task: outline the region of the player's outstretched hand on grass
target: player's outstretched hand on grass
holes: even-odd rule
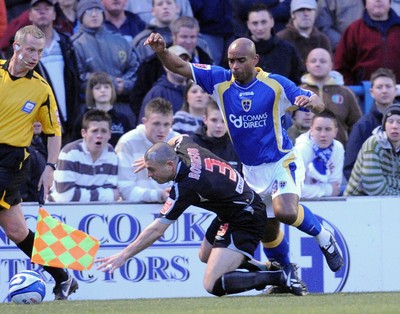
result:
[[[96,267],[97,270],[101,270],[103,272],[107,272],[107,271],[111,274],[113,274],[116,269],[120,267],[124,264],[126,260],[125,256],[124,251],[122,251],[114,255],[107,257],[99,258],[95,259],[94,263],[102,263]]]

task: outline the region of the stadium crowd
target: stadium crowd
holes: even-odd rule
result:
[[[305,180],[301,195],[305,198],[362,195],[400,195],[400,108],[397,104],[397,82],[400,78],[400,63],[396,61],[400,51],[400,7],[397,1],[384,0],[68,0],[0,0],[0,57],[3,69],[16,53],[15,33],[21,28],[31,24],[39,28],[46,36],[45,47],[34,70],[44,78],[54,92],[62,134],[62,147],[54,173],[54,180],[47,201],[120,201],[165,203],[172,188],[172,181],[158,185],[144,172],[133,172],[150,146],[181,134],[187,134],[197,143],[224,159],[241,174],[243,170],[225,121],[214,101],[197,83],[167,69],[150,46],[144,44],[151,33],[161,33],[169,50],[183,60],[205,67],[212,65],[230,67],[233,61],[228,58],[228,49],[235,40],[244,37],[254,42],[259,59],[257,66],[266,72],[283,76],[302,89],[320,97],[325,105],[325,111],[316,113],[292,103],[279,119],[284,134],[288,133],[291,143],[285,145],[294,149],[304,160]],[[35,132],[29,150],[31,154],[30,181],[20,189],[24,202],[39,201],[37,187],[47,159],[46,138],[35,120]],[[361,84],[370,80],[373,105],[367,113],[362,101],[348,86]],[[243,110],[249,112],[252,102],[251,97],[242,101]]]

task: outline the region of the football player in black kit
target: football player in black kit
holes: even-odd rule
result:
[[[204,287],[210,293],[217,296],[242,292],[253,289],[262,290],[267,285],[285,286],[294,294],[302,293],[300,283],[282,270],[258,270],[246,272],[236,271],[252,261],[253,255],[263,235],[267,219],[265,206],[258,195],[246,184],[242,176],[226,162],[210,152],[194,143],[189,137],[181,136],[171,140],[170,144],[164,143],[158,143],[149,148],[140,167],[136,171],[147,168],[148,176],[161,184],[173,180],[174,183],[169,196],[157,218],[130,244],[118,253],[109,257],[99,258],[94,262],[101,262],[97,269],[112,273],[124,264],[127,260],[148,247],[161,237],[169,226],[191,205],[203,208],[213,212],[217,215],[208,229],[201,245],[199,256],[207,265],[204,277]]]

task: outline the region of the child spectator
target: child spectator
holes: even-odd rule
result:
[[[116,92],[112,80],[108,74],[104,72],[93,72],[90,77],[86,89],[86,111],[93,109],[103,110],[109,114],[112,120],[111,127],[111,138],[109,142],[114,148],[115,146],[122,135],[132,129],[136,123],[136,119],[134,115],[129,117],[118,111],[118,104],[116,104]],[[76,122],[74,128],[74,139],[79,139],[82,127],[82,119],[83,115],[81,115]]]
[[[194,142],[203,147],[209,150],[221,158],[227,161],[230,165],[241,173],[242,171],[242,166],[238,156],[237,155],[230,138],[227,132],[227,128],[224,122],[222,115],[216,102],[210,98],[209,98],[203,124],[199,127],[195,133],[191,135]]]
[[[82,139],[78,140],[66,145],[61,151],[58,160],[58,167],[54,174],[54,183],[49,196],[49,201],[62,202],[76,201],[80,202],[99,201],[110,202],[119,200],[120,194],[117,186],[118,164],[118,158],[113,148],[108,142],[111,136],[111,117],[103,110],[94,109],[85,113],[82,123]]]
[[[314,198],[328,196],[338,196],[340,193],[340,189],[342,181],[342,174],[344,155],[344,149],[342,144],[338,141],[334,139],[338,131],[338,124],[335,115],[330,110],[326,109],[323,112],[315,114],[312,120],[311,126],[309,131],[299,136],[296,141],[295,149],[301,155],[303,159],[306,171],[305,180],[302,189],[301,196],[305,198]]]
[[[368,195],[372,196],[393,195],[400,195],[400,105],[395,104],[386,108],[383,115],[382,124],[373,131],[373,135],[368,138],[364,143],[359,153],[344,194],[346,196],[355,196]]]

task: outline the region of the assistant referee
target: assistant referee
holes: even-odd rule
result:
[[[43,187],[45,200],[53,181],[53,173],[56,167],[56,163],[61,146],[61,130],[55,97],[49,84],[33,69],[38,64],[46,42],[45,34],[35,26],[29,25],[17,31],[13,45],[14,52],[10,60],[0,60],[0,198],[0,225],[8,236],[26,255],[31,256],[34,238],[34,233],[27,227],[21,206],[20,186],[26,181],[29,169],[29,157],[28,148],[33,136],[33,125],[37,120],[41,123],[44,134],[48,136],[48,157],[46,166],[39,181],[38,190]],[[67,299],[68,295],[77,290],[77,282],[64,270],[60,268],[44,267],[53,277],[56,283],[54,290],[55,299]]]

